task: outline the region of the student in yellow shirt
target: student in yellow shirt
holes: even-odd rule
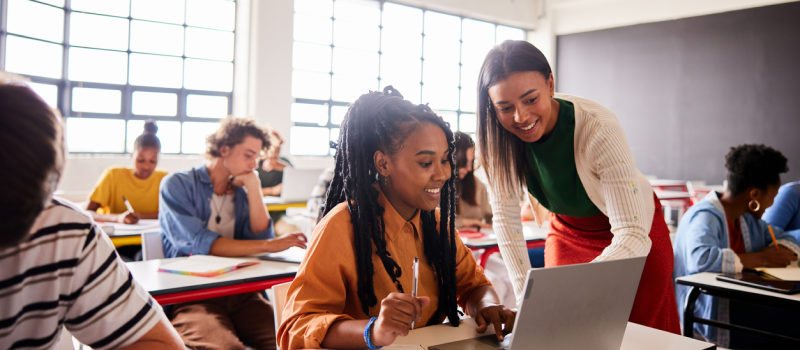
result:
[[[158,128],[153,120],[145,122],[144,133],[137,137],[134,143],[133,159],[135,160],[133,168],[114,166],[105,170],[90,196],[86,210],[91,214],[95,221],[102,222],[116,222],[128,224],[135,224],[141,219],[158,219],[159,184],[167,172],[156,170],[161,149],[161,144],[156,134]],[[123,199],[123,195],[129,201],[134,212],[123,215],[128,211]]]

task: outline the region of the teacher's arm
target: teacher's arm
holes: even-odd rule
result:
[[[521,198],[517,195],[499,194],[492,189],[489,195],[493,214],[492,221],[494,231],[497,236],[498,243],[500,251],[503,256],[514,290],[516,300],[520,299],[524,290],[527,271],[531,268],[530,261],[527,252],[527,246],[523,234],[519,203]]]

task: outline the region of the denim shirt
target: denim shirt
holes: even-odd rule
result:
[[[206,228],[211,215],[210,205],[214,188],[207,169],[204,165],[187,171],[175,173],[165,176],[161,183],[159,202],[159,221],[162,231],[163,250],[165,258],[181,257],[195,254],[208,255],[212,244],[221,235]],[[249,208],[247,194],[244,188],[234,186],[235,212],[235,225],[234,238],[242,240],[253,240],[270,239],[274,237],[273,226],[271,220],[268,228],[262,232],[254,233],[250,229]]]
[[[673,279],[702,272],[729,273],[741,272],[742,266],[737,255],[729,246],[729,231],[724,211],[716,192],[712,191],[701,201],[691,207],[683,216],[679,224],[673,248],[675,254]],[[759,252],[773,243],[767,227],[767,223],[754,217],[747,212],[738,218],[746,253]],[[702,293],[695,303],[695,316],[727,323],[729,322],[730,312],[728,299],[713,297]],[[693,332],[700,335],[710,342],[714,342],[723,347],[729,347],[729,331],[695,323]],[[800,254],[800,247],[797,240],[779,228],[773,227],[777,242]],[[676,300],[682,324],[686,298],[691,287],[675,284]]]
[[[772,206],[767,209],[762,219],[770,224],[781,228],[800,242],[800,182],[791,182],[781,186]]]

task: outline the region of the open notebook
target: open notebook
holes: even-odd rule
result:
[[[762,277],[772,278],[772,279],[788,281],[800,281],[800,266],[799,268],[796,262],[784,268],[773,268],[761,267],[756,269]]]
[[[205,277],[211,277],[223,274],[240,268],[260,264],[256,261],[203,255],[194,255],[185,259],[165,264],[160,267],[158,271],[162,272]]]

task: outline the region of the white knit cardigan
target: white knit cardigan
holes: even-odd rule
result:
[[[610,221],[613,240],[594,261],[600,261],[648,255],[651,247],[649,236],[655,208],[652,189],[648,181],[638,170],[621,126],[613,113],[598,103],[579,97],[556,93],[556,97],[573,103],[575,112],[574,156],[579,177],[590,199]],[[523,195],[530,204],[529,196],[522,193],[500,194],[497,186],[491,186],[490,199],[493,211],[493,226],[518,301],[521,297],[530,263],[522,230],[519,204]],[[521,184],[519,193],[528,190]],[[541,225],[542,218],[537,217],[537,222]],[[536,202],[532,209],[537,213]]]

